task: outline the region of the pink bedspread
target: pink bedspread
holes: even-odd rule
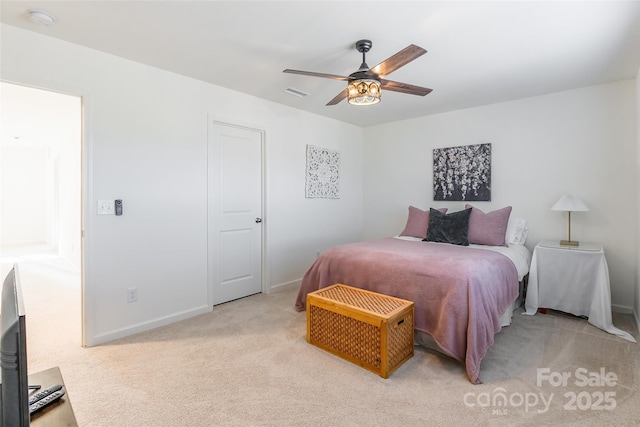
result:
[[[306,295],[315,290],[339,283],[409,300],[415,302],[415,329],[430,334],[444,352],[465,364],[468,377],[474,383],[480,383],[479,373],[481,361],[494,341],[494,335],[501,329],[499,317],[517,297],[519,288],[516,268],[506,256],[493,251],[432,242],[410,241],[392,238],[379,239],[337,246],[324,252],[305,274],[296,302],[296,310],[303,311],[306,307]]]

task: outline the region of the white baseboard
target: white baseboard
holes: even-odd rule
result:
[[[271,287],[269,293],[280,292],[288,290],[290,290],[293,288],[297,288],[301,285],[302,281],[302,279],[298,279],[296,280],[279,284]]]
[[[161,327],[179,321],[212,311],[212,307],[206,305],[197,308],[177,313],[161,318],[137,324],[102,334],[97,335],[91,338],[85,343],[87,347],[91,347],[103,344],[122,338]]]
[[[134,325],[128,326],[124,328],[97,335],[88,339],[85,346],[90,347],[100,345],[122,338],[157,328],[182,320],[212,311],[212,307],[208,306],[201,307],[174,314],[166,317]],[[297,288],[301,285],[302,279],[298,279],[271,287],[269,293],[281,292]]]
[[[611,309],[612,307],[612,311],[625,314],[631,314],[635,313],[633,307],[612,304]]]

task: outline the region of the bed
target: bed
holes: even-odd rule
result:
[[[441,352],[464,363],[469,380],[475,384],[480,383],[480,365],[497,332],[510,321],[513,310],[518,303],[522,283],[528,271],[531,257],[521,233],[517,244],[509,234],[509,225],[506,219],[501,227],[502,245],[491,245],[470,243],[466,245],[437,241],[424,241],[420,236],[422,229],[412,233],[404,231],[397,236],[340,245],[329,249],[322,253],[305,274],[296,301],[296,310],[305,310],[306,295],[315,290],[339,283],[409,300],[415,302],[415,319],[416,339],[419,344],[418,335],[425,335],[431,338]],[[472,235],[473,226],[480,224],[486,231],[486,223],[468,220],[468,241],[478,241]],[[434,223],[427,218],[427,235]],[[411,222],[411,208],[407,226]],[[476,209],[478,214],[485,215],[482,211]],[[471,207],[466,210],[470,217]]]

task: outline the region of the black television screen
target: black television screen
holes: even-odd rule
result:
[[[1,309],[0,313],[2,330],[0,345],[1,391],[0,419],[2,426],[28,426],[30,421],[28,397],[29,393],[27,367],[25,313],[17,265],[14,265],[4,281],[1,297]]]

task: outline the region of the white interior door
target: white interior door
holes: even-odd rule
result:
[[[208,239],[209,255],[209,279],[213,305],[262,292],[262,132],[211,121],[209,127],[209,185],[208,189],[209,209],[208,217],[209,231]]]

